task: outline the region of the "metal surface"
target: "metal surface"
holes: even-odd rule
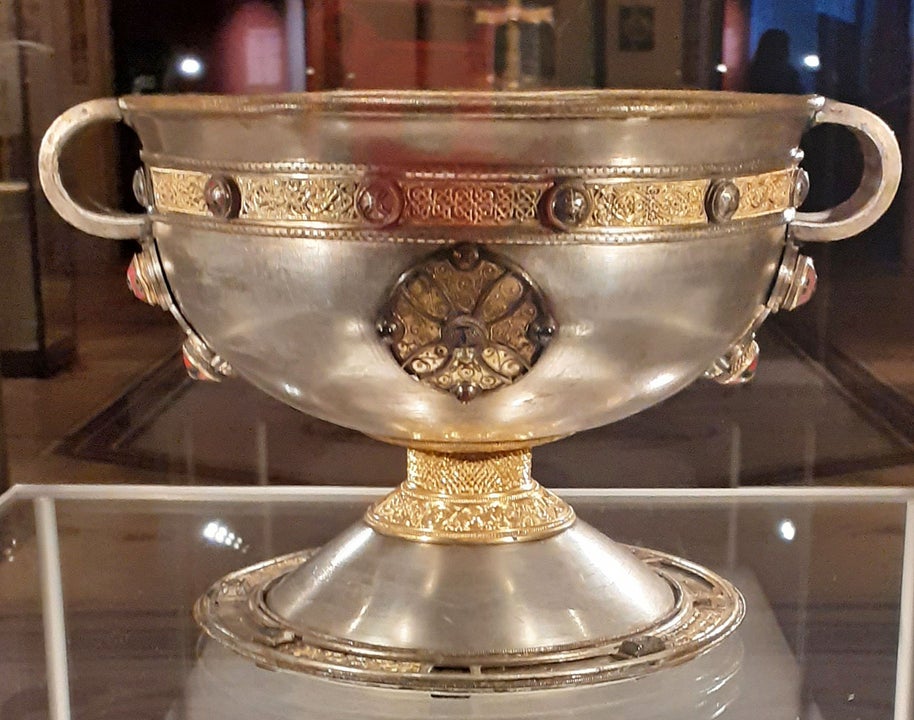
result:
[[[212,587],[197,603],[196,617],[210,635],[266,667],[290,669],[355,682],[418,689],[465,692],[558,687],[629,678],[686,661],[718,644],[737,626],[745,610],[742,598],[732,585],[707,570],[663,553],[617,545],[579,521],[574,527],[548,539],[532,544],[497,546],[426,545],[378,535],[360,523],[315,554],[305,552],[273,560],[230,575]],[[327,595],[322,580],[329,574],[348,591]],[[582,572],[592,580],[581,584]]]
[[[365,517],[366,524],[383,534],[425,542],[446,543],[486,544],[538,540],[556,533],[574,524],[575,515],[568,504],[539,485],[531,476],[531,454],[529,450],[476,455],[449,455],[408,450],[407,479],[401,486],[371,507]]]
[[[211,348],[193,330],[188,330],[182,348],[183,361],[189,376],[193,379],[211,381],[220,381],[222,377],[230,377],[234,375],[234,371],[231,365]]]
[[[438,441],[456,450],[485,449],[487,445],[506,441],[528,443],[593,427],[630,415],[675,393],[696,378],[744,332],[765,302],[783,247],[784,226],[778,222],[766,227],[705,233],[689,242],[599,246],[498,246],[497,252],[537,281],[558,327],[549,347],[522,381],[482,395],[466,405],[435,389],[425,387],[391,361],[389,347],[377,336],[376,321],[381,304],[404,269],[425,262],[433,252],[423,245],[368,243],[329,243],[319,240],[252,237],[158,223],[154,226],[163,265],[177,303],[197,331],[241,375],[272,395],[312,415],[374,435],[406,443]]]
[[[819,98],[820,108],[813,117],[812,125],[831,124],[842,125],[850,129],[858,141],[863,155],[864,167],[860,185],[851,197],[834,208],[814,213],[798,213],[792,225],[793,236],[800,241],[835,241],[861,233],[882,216],[893,200],[899,185],[901,176],[901,157],[898,143],[891,128],[875,114],[854,106]]]
[[[87,208],[75,202],[63,184],[60,171],[61,152],[71,138],[87,126],[101,122],[118,122],[124,119],[118,100],[109,98],[93,100],[78,105],[68,110],[55,119],[45,134],[40,147],[38,169],[41,185],[51,205],[68,223],[89,234],[114,239],[140,238],[149,223],[144,215],[133,215],[112,210],[98,211]]]
[[[536,229],[541,225],[564,231],[604,232],[619,228],[695,225],[783,213],[790,207],[799,172],[793,167],[719,181],[703,178],[644,181],[636,179],[600,178],[599,168],[566,169],[583,179],[553,181],[549,174],[526,173],[524,177],[467,171],[456,166],[443,173],[408,168],[373,178],[382,169],[351,165],[311,163],[295,172],[283,172],[280,167],[218,176],[180,167],[189,163],[172,159],[179,167],[150,166],[154,193],[154,212],[166,216],[173,214],[239,220],[244,226],[275,222],[325,229],[370,229],[397,225],[405,228],[472,227]]]
[[[746,335],[737,342],[723,355],[715,361],[709,369],[705,371],[704,377],[723,385],[740,385],[750,382],[753,378],[757,370],[760,352],[758,343],[754,340],[754,332]]]
[[[867,112],[808,98],[677,91],[405,92],[338,92],[269,97],[135,97],[82,105],[57,120],[43,146],[42,178],[52,202],[72,223],[107,236],[138,235],[148,219],[115,217],[103,230],[104,215],[76,207],[61,186],[57,165],[65,141],[85,123],[122,117],[139,132],[147,164],[185,179],[168,190],[153,176],[156,209],[149,219],[175,305],[203,342],[243,376],[274,396],[310,414],[396,442],[446,446],[465,451],[540,441],[611,422],[654,404],[689,384],[751,329],[763,310],[794,211],[796,147],[809,122],[846,122],[863,135],[868,171],[845,222],[829,216],[827,234],[858,232],[891,200],[898,147]],[[402,271],[429,257],[424,245],[468,241],[491,246],[538,281],[558,327],[549,350],[520,382],[463,406],[412,379],[383,357],[386,349],[374,330],[379,306]],[[545,210],[535,201],[524,219],[491,224],[484,212],[458,220],[459,211],[482,206],[454,190],[462,185],[566,188],[564,177],[582,184],[587,196],[552,194]],[[708,225],[704,203],[711,178],[733,178],[741,200],[731,219]],[[239,179],[238,219],[215,218],[206,202],[206,182],[213,177]],[[342,201],[352,219],[295,214],[295,208],[335,207]],[[433,212],[419,223],[411,202],[431,191]],[[193,213],[164,212],[170,204],[191,203]],[[802,232],[809,236],[817,219],[803,215]],[[691,219],[690,192],[695,195],[699,215]]]
[[[147,243],[132,259],[127,271],[127,285],[136,298],[148,304],[159,307],[164,310],[170,310],[172,301],[157,252],[152,243]]]
[[[209,379],[234,372],[301,411],[387,440],[452,455],[410,454],[410,477],[396,492],[374,504],[365,519],[319,551],[270,561],[219,581],[197,604],[197,617],[211,635],[266,667],[292,669],[350,681],[439,690],[476,691],[550,687],[634,677],[699,655],[735,629],[745,609],[738,591],[714,574],[667,555],[618,546],[578,520],[567,505],[530,478],[528,446],[628,416],[677,392],[710,368],[726,383],[749,379],[759,352],[753,334],[770,312],[800,304],[814,288],[812,270],[787,239],[832,240],[862,231],[882,214],[898,188],[899,149],[884,123],[865,111],[818,98],[669,91],[421,92],[322,92],[268,97],[149,96],[83,104],[56,120],[41,147],[41,179],[52,205],[75,226],[108,237],[153,235],[159,263],[144,268],[162,279],[159,295],[188,333],[185,354],[190,369]],[[70,136],[91,121],[122,119],[138,131],[151,184],[152,209],[141,217],[108,216],[75,205],[60,182],[60,153]],[[811,122],[847,124],[861,139],[866,165],[860,188],[849,201],[826,213],[795,215],[805,187],[797,144]],[[460,274],[468,259],[507,278],[507,301]],[[477,359],[503,346],[512,350],[490,393]],[[446,359],[447,383],[411,363],[422,347]],[[456,272],[435,285],[417,282],[450,263]],[[514,309],[522,316],[506,336],[495,329]]]
[[[379,319],[378,328],[400,367],[427,386],[451,394],[460,402],[468,402],[486,393],[517,382],[531,370],[556,332],[556,325],[546,308],[546,300],[532,279],[499,255],[473,244],[462,244],[435,254],[405,272],[392,290]]]

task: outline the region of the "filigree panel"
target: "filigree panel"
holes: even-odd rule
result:
[[[453,172],[445,178],[407,172],[381,175],[363,167],[328,166],[325,173],[314,163],[312,173],[268,172],[238,172],[229,176],[241,195],[238,220],[261,223],[297,223],[314,227],[368,229],[395,225],[399,227],[461,227],[533,229],[559,226],[560,230],[592,231],[616,228],[686,227],[709,223],[705,205],[712,178],[682,179],[607,179],[595,176],[594,168],[580,168],[580,179],[571,181],[553,177],[495,178]],[[156,212],[211,217],[204,198],[204,188],[211,174],[192,170],[152,167],[149,172],[152,177]],[[791,206],[795,167],[782,170],[733,178],[741,196],[734,219],[744,219],[782,212]],[[571,182],[587,210],[574,222],[557,222],[556,210],[547,201],[557,189]]]
[[[151,168],[150,173],[153,189],[153,195],[155,207],[166,212],[176,212],[195,215],[210,215],[204,197],[204,188],[210,175],[178,170]]]
[[[399,537],[437,542],[486,543],[535,539],[552,534],[572,523],[575,517],[572,509],[562,500],[540,486],[530,475],[530,450],[476,455],[450,455],[424,452],[410,449],[408,453],[407,480],[396,490],[370,508],[365,521],[380,532]]]
[[[537,209],[542,195],[549,186],[547,182],[535,183],[468,183],[457,180],[443,181],[404,182],[404,192],[406,200],[404,220],[415,224],[499,226],[512,225],[539,225]]]
[[[708,180],[694,180],[669,183],[658,182],[644,183],[637,182],[597,184],[593,185],[594,207],[590,224],[596,226],[642,226],[683,225],[708,222],[704,206],[704,200],[708,185]]]
[[[325,177],[309,178],[265,176],[242,176],[237,180],[243,202],[239,217],[252,219],[282,221],[302,221],[324,223],[353,223],[361,221],[355,204],[358,182],[351,179]]]
[[[406,272],[394,287],[378,322],[378,326],[395,359],[405,371],[428,386],[452,394],[461,402],[469,402],[484,393],[514,383],[533,367],[555,331],[555,324],[546,310],[544,298],[523,272],[493,253],[475,245],[462,245],[435,254]]]
[[[791,170],[786,170],[762,175],[737,178],[735,182],[740,192],[739,206],[733,217],[737,219],[754,217],[779,212],[791,206],[791,195],[797,171]]]
[[[574,519],[573,511],[564,501],[537,484],[535,488],[520,494],[474,499],[446,498],[417,494],[401,488],[374,505],[366,516],[366,522],[378,532],[408,539],[436,542],[475,544],[538,539],[555,533],[571,524]]]

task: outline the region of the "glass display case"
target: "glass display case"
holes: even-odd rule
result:
[[[0,716],[25,720],[102,720],[127,717],[154,720],[332,718],[689,718],[816,720],[909,718],[914,707],[914,492],[894,489],[594,490],[565,490],[583,520],[625,542],[646,545],[687,556],[738,581],[748,603],[745,623],[725,643],[694,660],[638,680],[547,692],[470,695],[384,690],[260,668],[203,637],[190,615],[193,602],[212,582],[236,567],[324,543],[357,519],[379,492],[362,488],[214,488],[18,486],[0,499],[0,665]]]
[[[35,158],[40,138],[55,114],[63,109],[57,73],[59,61],[55,56],[55,41],[35,5],[14,0],[0,6],[0,233],[3,239],[0,243],[0,368],[5,376],[46,377],[71,364],[75,353],[75,276],[72,243],[75,234],[57,219],[45,202],[38,186]]]
[[[229,3],[165,1],[154,15],[143,2],[71,2],[50,47],[66,47],[69,81],[84,88],[112,54],[114,93],[103,82],[50,123],[34,163],[50,207],[81,232],[113,240],[133,296],[175,319],[184,344],[165,359],[148,350],[108,409],[70,429],[53,450],[83,472],[61,478],[99,483],[88,461],[104,460],[120,483],[141,466],[154,486],[19,486],[0,499],[0,598],[10,642],[0,683],[0,714],[26,718],[134,718],[548,717],[861,719],[911,716],[914,631],[914,492],[886,489],[747,489],[854,476],[856,482],[907,482],[914,445],[904,302],[911,254],[904,220],[910,63],[889,63],[879,47],[909,45],[910,14],[881,1],[797,3],[733,0],[241,0]],[[22,151],[3,150],[28,176],[13,190],[33,193],[33,144],[26,131]],[[166,487],[197,480],[259,482],[257,489]],[[15,48],[21,64],[27,28],[19,2]],[[53,400],[38,398],[30,412],[53,416]],[[113,200],[113,184],[131,188],[135,201]],[[322,489],[265,487],[275,482],[326,484]],[[121,139],[87,148],[115,125]],[[99,292],[96,315],[119,306]]]

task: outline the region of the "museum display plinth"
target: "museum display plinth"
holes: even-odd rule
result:
[[[255,566],[216,583],[197,605],[197,618],[209,634],[259,663],[355,682],[449,691],[520,690],[634,677],[691,659],[720,643],[743,618],[743,601],[730,582],[684,559],[617,545],[579,521],[566,503],[539,486],[529,473],[531,447],[630,415],[665,399],[701,376],[729,385],[750,380],[758,361],[757,329],[771,313],[802,306],[815,289],[815,271],[796,243],[835,240],[860,232],[880,217],[898,189],[899,147],[887,125],[865,110],[819,98],[678,91],[388,91],[243,97],[199,96],[132,97],[85,102],[55,120],[41,147],[41,180],[50,201],[63,217],[90,234],[143,241],[127,279],[137,297],[171,311],[187,333],[183,358],[193,377],[211,380],[237,375],[302,411],[409,448],[409,475],[399,489],[370,508],[362,521],[323,549]],[[144,146],[134,189],[147,214],[133,216],[84,208],[72,200],[60,179],[60,154],[73,134],[93,122],[122,120],[135,129]],[[807,127],[825,123],[845,125],[859,138],[866,168],[858,191],[844,203],[820,214],[796,212],[809,188],[797,144]]]
[[[545,692],[476,695],[406,691],[328,683],[320,678],[265,669],[200,634],[187,610],[211,581],[235,568],[303,548],[324,547],[383,495],[379,491],[351,488],[120,486],[37,485],[18,487],[0,499],[0,630],[0,712],[18,720],[131,717],[167,720],[242,719],[255,715],[266,720],[320,720],[466,718],[500,720],[623,717],[650,720],[839,720],[849,714],[907,717],[912,694],[911,593],[914,576],[914,546],[911,490],[886,488],[776,488],[651,490],[578,489],[561,492],[589,525],[628,544],[646,544],[689,557],[735,582],[745,594],[748,614],[738,630],[716,648],[691,661],[631,681]],[[58,710],[65,704],[69,714],[49,713],[48,691]]]

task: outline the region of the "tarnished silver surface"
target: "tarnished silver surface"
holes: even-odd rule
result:
[[[462,450],[540,441],[620,419],[668,397],[699,376],[753,327],[764,308],[794,210],[740,219],[729,179],[797,167],[799,138],[810,123],[837,122],[851,126],[863,142],[868,168],[858,194],[832,214],[799,216],[794,228],[803,239],[826,239],[858,231],[875,220],[893,196],[898,180],[898,148],[883,122],[863,110],[814,98],[678,91],[404,92],[338,92],[254,98],[189,96],[125,98],[119,101],[94,101],[67,112],[50,130],[42,149],[42,181],[53,204],[76,226],[108,236],[138,235],[150,222],[169,286],[184,318],[207,345],[244,377],[290,405],[327,420],[403,444],[447,444]],[[488,243],[539,282],[559,329],[539,363],[521,381],[463,407],[430,388],[419,386],[391,362],[373,327],[378,312],[398,274],[428,257],[427,244]],[[70,136],[92,121],[122,119],[137,129],[149,164],[198,172],[213,181],[202,215],[111,216],[75,206],[60,182],[58,154]],[[546,197],[546,225],[474,227],[455,224],[394,227],[401,199],[384,176],[385,169],[441,180],[472,169],[480,178],[573,178]],[[365,167],[356,205],[366,226],[351,231],[276,221],[248,225],[232,218],[238,205],[229,179],[233,173],[323,173],[336,162],[349,173]],[[579,183],[594,179],[647,179],[658,183],[720,178],[709,204],[715,224],[614,227],[596,232],[576,229],[591,210]],[[760,189],[750,185],[739,190],[738,208],[751,202]]]
[[[322,548],[306,564],[270,588],[265,597],[266,606],[288,627],[308,636],[323,633],[341,643],[384,646],[389,650],[421,649],[433,655],[464,658],[480,655],[507,654],[629,636],[672,616],[676,602],[669,586],[650,567],[638,561],[627,547],[617,545],[579,519],[570,529],[543,540],[521,544],[464,546],[419,543],[379,534],[361,522]],[[333,584],[325,582],[333,574]]]
[[[391,360],[389,347],[377,337],[377,313],[403,269],[421,263],[434,251],[426,246],[379,243],[330,243],[320,240],[241,236],[156,223],[154,230],[167,276],[180,307],[198,330],[242,376],[288,404],[329,421],[402,442],[495,443],[563,435],[625,417],[670,396],[698,377],[750,324],[765,301],[783,246],[784,225],[775,224],[745,232],[704,233],[689,242],[602,246],[498,246],[497,252],[535,278],[550,304],[558,329],[547,350],[521,382],[484,394],[465,406],[439,390],[423,387]]]
[[[732,585],[707,570],[665,554],[615,544],[580,521],[575,526],[547,540],[515,546],[478,546],[426,545],[379,535],[360,523],[313,555],[306,552],[280,558],[228,576],[210,589],[196,605],[196,617],[210,635],[266,667],[290,669],[370,684],[450,691],[514,690],[584,684],[629,678],[686,661],[715,646],[735,629],[745,612],[742,598]]]
[[[818,98],[679,91],[337,92],[267,97],[150,96],[86,102],[57,118],[42,143],[39,171],[48,199],[67,221],[88,232],[111,238],[152,236],[161,266],[147,263],[139,294],[169,308],[188,333],[187,364],[204,378],[234,372],[301,411],[412,448],[417,474],[369,511],[368,519],[318,552],[277,559],[220,580],[197,604],[197,617],[211,635],[266,667],[290,669],[356,682],[438,690],[475,691],[552,687],[633,677],[695,657],[730,633],[743,617],[744,603],[732,585],[706,570],[661,553],[622,548],[576,520],[572,511],[529,477],[529,446],[625,417],[676,393],[705,372],[729,383],[749,378],[759,351],[753,335],[769,313],[802,304],[814,287],[814,273],[787,239],[829,241],[860,232],[882,215],[898,188],[901,154],[889,128],[871,112]],[[535,316],[511,326],[512,347],[530,356],[523,373],[504,373],[497,392],[483,392],[463,375],[439,388],[417,381],[387,344],[400,321],[435,355],[483,350],[502,332],[428,287],[405,287],[424,295],[420,314],[382,314],[404,270],[432,265],[442,246],[482,247],[538,294],[532,312],[549,326],[547,351],[529,353]],[[148,213],[136,217],[84,208],[74,203],[60,177],[63,145],[86,124],[120,119],[138,131],[150,182]],[[808,126],[828,122],[849,126],[860,140],[866,165],[859,189],[847,202],[819,214],[796,213],[805,191],[797,145]],[[448,292],[482,291],[471,309],[486,307],[487,291],[463,277]],[[418,316],[441,307],[435,326]]]

